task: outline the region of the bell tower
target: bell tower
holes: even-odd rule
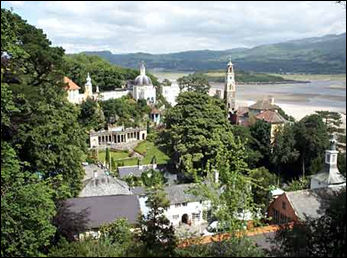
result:
[[[225,80],[224,97],[228,114],[233,114],[235,111],[235,95],[236,89],[234,72],[233,65],[230,58],[229,62],[227,65],[226,78]]]
[[[85,89],[84,93],[85,95],[85,99],[89,98],[87,97],[92,97],[93,93],[92,92],[92,86],[91,79],[88,71],[87,81],[85,85]]]

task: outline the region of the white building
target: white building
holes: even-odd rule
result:
[[[191,225],[199,225],[203,223],[207,223],[207,219],[209,215],[210,205],[210,201],[203,200],[199,197],[192,194],[187,193],[187,190],[194,185],[192,184],[181,184],[177,185],[173,185],[164,187],[164,191],[167,193],[167,197],[170,202],[169,208],[165,211],[164,215],[169,219],[170,223],[174,226],[178,226],[183,223]],[[139,199],[140,207],[142,214],[146,215],[150,211],[146,204],[147,197],[141,191],[136,193],[139,194]],[[204,212],[207,215],[203,216]]]
[[[139,99],[143,99],[147,100],[147,103],[154,104],[156,103],[156,90],[152,83],[151,79],[146,75],[144,63],[142,62],[140,66],[140,75],[135,78],[133,86],[133,97],[136,101]]]
[[[141,141],[146,139],[147,135],[147,128],[124,128],[124,126],[114,127],[109,126],[107,130],[102,130],[95,132],[93,129],[90,133],[90,148],[104,147],[108,146],[112,146],[116,147],[119,145],[123,145],[127,143]]]
[[[177,97],[180,93],[180,89],[178,84],[176,80],[172,80],[170,86],[162,86],[162,94],[165,99],[172,105],[170,106],[174,106],[178,103],[176,101]]]
[[[143,63],[141,63],[140,68],[140,75],[136,77],[132,84],[128,88],[116,89],[112,91],[99,92],[98,85],[93,93],[93,87],[89,73],[86,79],[85,90],[83,94],[80,94],[79,91],[80,87],[75,84],[70,78],[64,77],[64,83],[67,83],[66,89],[68,92],[68,100],[72,103],[76,104],[80,104],[88,98],[105,101],[111,99],[117,99],[127,95],[131,94],[136,101],[140,99],[145,99],[148,104],[156,104],[156,89],[153,85],[151,79],[146,75],[145,71],[145,67]]]
[[[326,187],[342,186],[346,186],[346,180],[339,171],[337,165],[337,158],[338,152],[336,149],[336,142],[335,134],[330,141],[331,144],[330,149],[325,151],[325,165],[323,170],[319,173],[311,177],[311,184],[310,188],[312,189]]]

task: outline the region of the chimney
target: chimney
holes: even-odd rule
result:
[[[271,102],[271,105],[274,105],[275,104],[274,99],[274,97],[272,97],[270,98]]]
[[[93,176],[95,179],[98,175],[97,171],[95,170],[94,169]]]

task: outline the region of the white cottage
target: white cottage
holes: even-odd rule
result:
[[[207,219],[210,215],[210,201],[206,200],[200,199],[202,198],[186,192],[195,184],[180,184],[178,185],[173,185],[164,187],[164,191],[167,193],[167,197],[170,202],[170,207],[165,211],[164,215],[169,219],[170,223],[174,226],[178,226],[183,223],[191,225],[199,225],[203,223],[207,223]],[[149,209],[146,204],[147,197],[144,195],[143,188],[138,187],[132,191],[139,195],[139,199],[141,212],[145,215],[148,213]]]

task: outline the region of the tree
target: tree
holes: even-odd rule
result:
[[[105,117],[99,103],[89,98],[87,100],[83,102],[80,106],[81,110],[81,112],[78,118],[83,127],[85,127],[87,131],[92,130],[90,129],[98,130],[104,127],[105,123]]]
[[[113,124],[115,123],[119,125],[123,125],[126,127],[134,127],[144,125],[146,121],[145,117],[147,118],[149,113],[151,109],[147,104],[145,100],[136,101],[132,98],[128,96],[123,96],[122,98],[116,99],[112,99],[105,101],[100,102],[103,111],[106,119],[107,123]]]
[[[257,120],[254,124],[250,126],[250,133],[254,140],[250,142],[251,146],[252,149],[259,152],[262,156],[259,160],[257,166],[264,166],[269,169],[271,168],[270,158],[271,154],[271,139],[270,131],[271,127],[270,124],[262,120]]]
[[[180,171],[185,173],[190,180],[193,180],[195,174],[204,175],[208,159],[214,158],[217,154],[220,146],[226,146],[236,152],[241,147],[236,144],[232,133],[231,126],[226,117],[225,105],[222,100],[211,97],[206,94],[195,92],[184,92],[179,95],[177,99],[177,105],[167,111],[165,119],[166,127],[162,134],[162,143],[167,151],[173,162]]]
[[[327,128],[329,134],[331,134],[335,132],[344,132],[345,130],[339,128],[342,123],[341,116],[341,114],[337,112],[325,111],[317,111],[314,113],[316,113],[321,117]]]
[[[47,181],[39,180],[36,176],[24,171],[19,161],[13,148],[6,142],[2,142],[1,147],[1,256],[7,257],[16,256],[38,256],[42,254],[50,243],[50,239],[54,235],[56,228],[50,223],[56,212],[53,200],[54,190],[53,192]]]
[[[202,74],[198,74],[194,73],[195,74],[189,74],[188,76],[184,76],[178,79],[177,80],[180,90],[182,91],[185,89],[189,91],[192,91],[200,93],[208,94],[210,87],[207,77]]]
[[[276,131],[272,148],[272,153],[270,159],[270,161],[274,167],[278,175],[282,175],[284,177],[292,177],[287,173],[283,173],[286,171],[283,171],[286,166],[295,162],[299,156],[299,152],[295,148],[295,140],[294,129],[291,125],[287,124],[284,127]]]
[[[157,186],[163,185],[165,183],[165,179],[162,173],[162,172],[153,169],[149,169],[141,174],[141,179],[144,185],[148,187]]]
[[[63,183],[70,190],[64,193],[69,196],[77,194],[82,186],[81,182],[84,172],[81,164],[86,148],[87,135],[77,122],[78,108],[67,102],[67,94],[64,89],[62,67],[63,63],[62,58],[64,50],[58,47],[51,47],[51,43],[42,31],[28,24],[17,15],[2,8],[1,15],[5,22],[2,26],[2,35],[6,39],[2,48],[2,53],[7,53],[1,58],[5,60],[2,64],[2,84],[6,82],[11,90],[13,104],[18,112],[8,112],[7,126],[2,126],[2,140],[6,140],[10,145],[14,147],[19,159],[25,163],[23,169],[31,173],[40,172],[44,179],[53,178],[61,175],[64,179],[58,184],[53,184],[55,190],[60,189]]]
[[[257,165],[259,161],[263,156],[261,152],[259,150],[252,148],[256,145],[256,141],[252,135],[249,127],[234,125],[232,128],[233,133],[236,139],[238,137],[240,141],[244,143],[245,145],[245,153],[247,153],[247,157],[245,159],[247,163],[250,168],[255,168]]]
[[[109,224],[105,224],[100,227],[100,240],[103,241],[107,240],[108,242],[112,244],[117,243],[123,246],[123,249],[128,249],[131,245],[132,240],[133,236],[131,230],[130,232],[131,227],[126,218],[120,218]]]
[[[307,171],[311,164],[314,159],[320,156],[323,157],[325,151],[329,145],[329,139],[326,126],[319,115],[314,114],[305,117],[298,122],[294,125],[295,139],[295,148],[300,152],[300,156],[298,160],[301,162],[302,171],[302,175],[305,176],[305,171]]]
[[[109,169],[110,165],[110,153],[109,148],[106,148],[105,161],[106,167],[108,167]]]
[[[252,186],[252,190],[254,201],[257,204],[261,205],[264,212],[267,208],[270,200],[269,199],[269,194],[272,187],[277,185],[277,176],[274,174],[270,172],[264,167],[259,167],[261,168],[257,168],[250,171],[250,176],[253,180],[255,184]]]
[[[146,204],[150,209],[147,215],[141,215],[138,222],[138,226],[140,230],[139,240],[141,241],[141,255],[150,257],[153,256],[157,257],[166,256],[174,256],[174,252],[176,247],[177,241],[175,235],[173,226],[170,224],[169,220],[165,217],[164,212],[169,207],[170,203],[166,197],[166,193],[164,192],[162,188],[159,187],[145,191],[146,192],[147,199]]]
[[[305,177],[301,177],[297,180],[293,179],[289,184],[286,188],[285,186],[285,191],[296,191],[301,190],[308,189],[310,184],[309,178]]]

